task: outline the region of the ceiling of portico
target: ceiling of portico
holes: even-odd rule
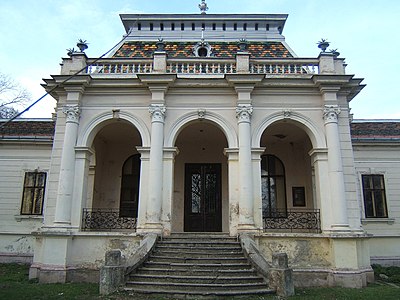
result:
[[[278,122],[269,126],[265,131],[262,136],[261,141],[261,145],[265,146],[265,145],[269,144],[282,143],[301,143],[305,142],[309,144],[311,148],[311,143],[309,138],[307,134],[304,130],[297,126],[293,124],[286,122]]]

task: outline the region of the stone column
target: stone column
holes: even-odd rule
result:
[[[251,116],[254,108],[250,105],[238,105],[236,109],[239,131],[239,196],[240,194],[239,203],[239,222],[238,231],[244,231],[253,230],[255,229],[254,218],[253,192],[252,169],[251,137]]]
[[[75,156],[76,154],[75,167],[74,190],[72,202],[71,221],[71,227],[78,228],[80,224],[82,217],[82,208],[91,208],[87,203],[88,194],[87,194],[89,182],[89,169],[90,159],[94,152],[91,148],[85,147],[75,147]]]
[[[66,121],[64,139],[61,158],[60,168],[59,183],[56,203],[54,224],[58,226],[70,226],[71,222],[71,205],[72,201],[75,166],[75,148],[77,137],[80,113],[80,109],[78,105],[65,105],[63,111],[66,115]]]
[[[349,226],[348,224],[347,207],[345,193],[345,188],[341,150],[338,122],[338,117],[340,113],[340,109],[338,105],[324,105],[324,116],[326,136],[328,152],[328,163],[329,181],[332,188],[330,189],[331,199],[331,207],[333,219],[331,225],[333,230],[347,230]]]
[[[153,104],[149,106],[149,111],[152,117],[151,136],[150,158],[149,165],[149,178],[148,183],[149,194],[147,206],[146,221],[146,228],[151,230],[152,229],[158,230],[162,228],[160,218],[161,214],[162,196],[163,165],[163,144],[164,124],[164,120],[166,109],[164,105],[158,104]]]

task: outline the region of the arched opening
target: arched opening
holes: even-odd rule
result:
[[[224,154],[224,150],[228,145],[227,140],[222,130],[213,123],[206,120],[189,122],[179,133],[176,140],[175,145],[179,150],[179,154],[175,157],[174,176],[174,194],[172,210],[172,232],[179,232],[185,231],[189,232],[215,232],[228,231],[229,224],[228,211],[228,178],[227,159]]]
[[[94,230],[133,229],[136,225],[136,221],[138,209],[140,170],[140,156],[135,147],[142,146],[142,141],[139,131],[131,124],[122,120],[110,122],[98,131],[92,143],[91,147],[95,152],[89,169],[88,188],[88,194],[86,208],[87,213],[84,217],[84,222],[90,220],[89,224],[83,224],[83,228]]]
[[[286,211],[287,204],[286,197],[285,169],[283,163],[279,158],[274,155],[267,155],[262,155],[261,164],[261,173],[262,195],[262,206],[263,216],[272,217],[278,212]]]
[[[140,183],[140,169],[141,165],[140,160],[140,154],[134,154],[127,159],[123,165],[122,169],[121,184],[120,209],[118,214],[122,217],[132,217],[137,218],[138,214],[139,185]]]
[[[311,141],[307,133],[294,122],[289,122],[284,120],[275,122],[265,129],[261,137],[261,146],[266,148],[261,158],[261,183],[264,230],[269,231],[279,230],[300,231],[308,231],[319,232],[320,227],[319,214],[316,204],[312,163],[309,153],[313,148]]]

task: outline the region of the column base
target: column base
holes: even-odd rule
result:
[[[256,228],[255,224],[239,224],[237,228],[237,232],[240,233],[247,233],[254,234],[259,233],[260,230],[257,228]]]
[[[351,231],[349,225],[350,224],[332,224],[331,227],[331,231],[335,231],[335,232],[339,231],[343,231],[347,232]]]
[[[159,235],[162,235],[163,231],[163,227],[161,223],[145,223],[143,227],[139,228],[137,228],[137,233],[140,234],[155,233]]]

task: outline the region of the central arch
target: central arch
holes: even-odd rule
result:
[[[175,157],[174,174],[174,191],[172,209],[172,232],[227,232],[229,227],[228,207],[229,202],[228,197],[228,171],[227,158],[224,154],[224,150],[228,145],[228,141],[224,133],[217,124],[208,120],[195,120],[186,123],[184,127],[179,130],[174,146],[179,149],[179,154]]]

